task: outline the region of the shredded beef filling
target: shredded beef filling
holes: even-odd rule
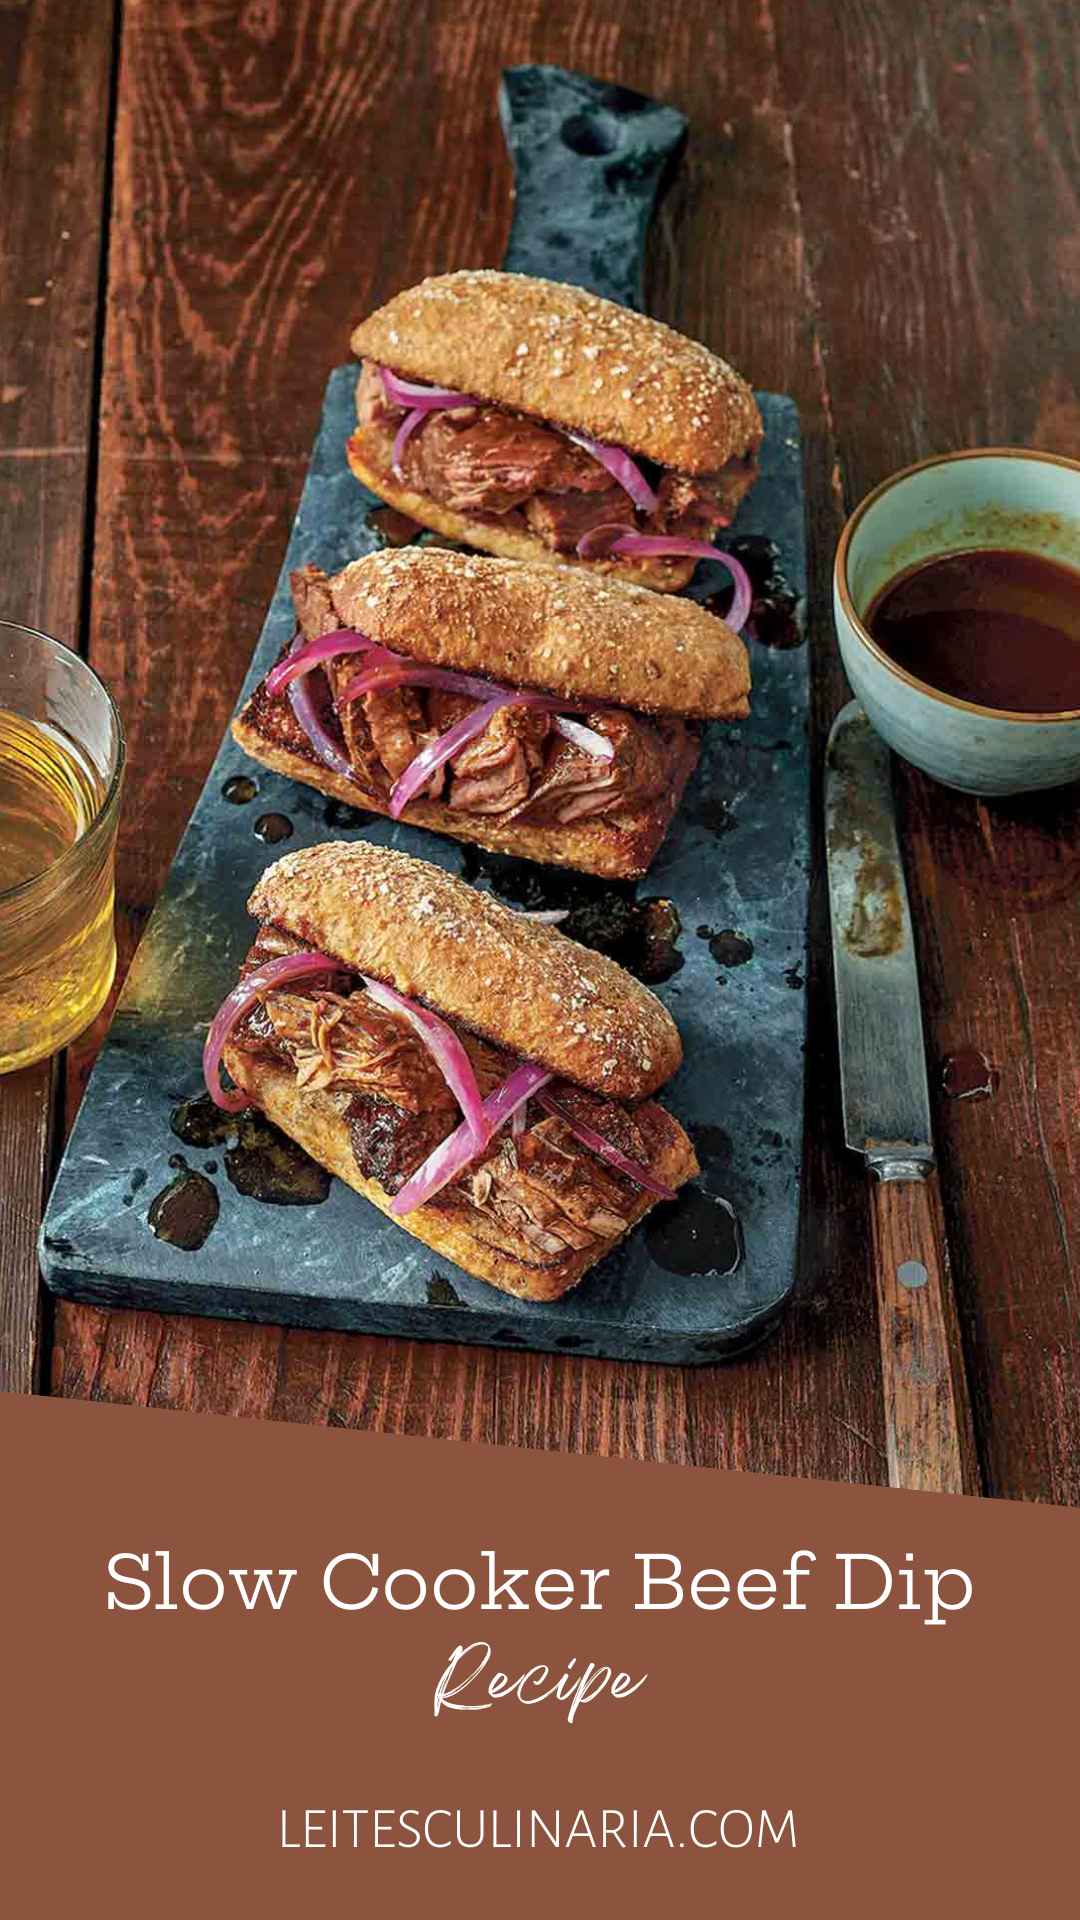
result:
[[[614,522],[642,531],[702,538],[729,521],[756,477],[756,454],[732,458],[719,473],[694,477],[646,464],[660,498],[655,514],[640,514],[600,462],[553,427],[497,406],[485,404],[434,412],[411,433],[401,460],[402,477],[410,488],[455,511],[483,518],[506,519],[525,525],[555,551],[571,552],[590,528]],[[406,412],[387,401],[378,369],[365,362],[357,389],[358,428],[373,438],[388,465],[394,435]]]
[[[431,776],[419,797],[440,802],[459,812],[507,820],[525,819],[539,825],[564,825],[584,819],[630,815],[659,800],[670,788],[673,765],[681,759],[689,723],[673,717],[647,718],[623,709],[601,708],[575,716],[614,745],[611,759],[591,754],[563,738],[548,711],[511,705],[497,711],[485,729]],[[415,756],[476,707],[473,699],[454,692],[405,687],[345,700],[342,695],[359,668],[353,656],[342,656],[327,665],[332,707],[348,755],[366,791],[384,800]],[[310,639],[338,624],[318,570],[310,567],[292,578],[301,627]]]
[[[461,1121],[460,1110],[427,1048],[404,1018],[381,1009],[346,976],[301,981],[265,994],[233,1032],[234,1045],[292,1067],[299,1089],[327,1093],[345,1120],[359,1173],[394,1195]],[[526,1126],[517,1136],[504,1129],[477,1160],[429,1204],[461,1216],[476,1238],[526,1265],[552,1265],[626,1232],[638,1192],[635,1185],[582,1145],[561,1116],[548,1115],[533,1101],[526,1110]],[[588,1125],[643,1165],[655,1158],[664,1117],[649,1102],[634,1110],[566,1083],[558,1083],[557,1096],[563,1113]],[[465,1030],[458,1030],[485,1097],[512,1071],[513,1059]],[[302,943],[275,928],[263,926],[245,962],[244,974],[272,957],[295,950]]]

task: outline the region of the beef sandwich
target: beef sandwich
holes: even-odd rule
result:
[[[505,558],[591,564],[657,590],[674,591],[688,582],[716,527],[727,523],[754,480],[763,424],[751,388],[724,360],[665,325],[579,288],[501,271],[463,271],[433,278],[399,294],[355,329],[351,347],[364,362],[357,393],[357,427],[347,446],[354,474],[390,504],[439,533]]]
[[[699,1171],[691,1143],[677,1121],[651,1098],[682,1060],[679,1034],[661,1002],[616,964],[422,861],[361,843],[337,843],[291,853],[264,873],[248,904],[260,927],[236,986],[211,1025],[203,1064],[212,1098],[232,1111],[254,1104],[310,1155],[436,1252],[505,1292],[531,1299],[554,1300],[575,1285],[649,1210]],[[237,1090],[221,1085],[222,1061]]]
[[[745,716],[750,676],[746,648],[723,621],[687,600],[661,599],[645,590],[539,566],[419,546],[368,555],[332,578],[309,566],[292,577],[299,633],[232,725],[236,741],[260,762],[348,802],[499,851],[614,878],[644,875],[669,825],[699,753],[699,720]]]

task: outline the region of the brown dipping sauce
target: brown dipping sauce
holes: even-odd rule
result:
[[[864,619],[875,641],[898,666],[942,692],[974,704],[1019,713],[1054,713],[1080,709],[1080,572],[1041,555],[1014,550],[982,549],[937,557],[901,573],[877,594]]]

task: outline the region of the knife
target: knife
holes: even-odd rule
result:
[[[890,755],[856,700],[839,713],[829,734],[825,773],[826,849],[845,1137],[848,1148],[861,1154],[872,1175],[872,1239],[883,1373],[889,1482],[896,1487],[959,1493],[980,1491],[972,1424],[933,1147],[916,955],[893,803]]]

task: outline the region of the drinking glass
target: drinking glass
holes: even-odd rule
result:
[[[124,740],[119,716],[109,693],[92,669],[68,647],[35,630],[0,621],[0,1074],[51,1055],[85,1029],[104,1005],[115,973],[114,858],[124,760]]]

